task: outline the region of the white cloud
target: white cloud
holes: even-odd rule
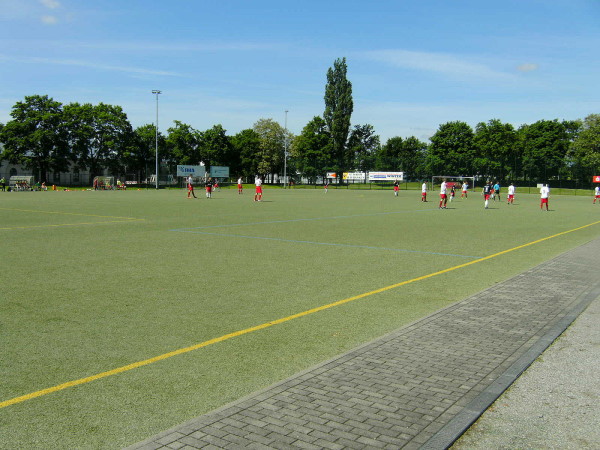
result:
[[[58,59],[35,57],[10,57],[0,54],[0,60],[28,63],[62,65],[83,67],[85,68],[109,71],[124,72],[137,75],[154,75],[163,76],[186,77],[186,75],[174,72],[141,68],[129,66],[120,66],[104,64],[100,64],[82,60]]]
[[[517,70],[523,72],[527,72],[534,71],[538,69],[538,65],[533,63],[524,63],[526,64],[522,64],[517,67]]]
[[[427,52],[419,52],[397,49],[391,50],[376,50],[363,53],[367,58],[398,67],[432,72],[461,77],[490,78],[510,78],[509,74],[493,70],[486,65],[478,62],[474,62],[450,54]]]
[[[49,15],[45,15],[41,17],[42,24],[43,23],[47,25],[54,25],[58,23],[58,19],[54,16]]]
[[[40,0],[40,3],[49,9],[56,9],[60,7],[61,6],[60,2],[59,2],[55,0]]]

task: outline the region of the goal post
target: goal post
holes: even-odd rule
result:
[[[115,186],[114,181],[114,177],[110,176],[96,176],[93,180],[93,185],[94,189],[99,190],[110,190],[114,189]]]
[[[468,190],[471,191],[475,188],[475,177],[471,176],[439,176],[432,176],[431,185],[431,191],[434,191],[441,186],[441,183],[446,179],[448,191],[454,185],[456,190],[460,193],[463,183],[467,182]]]

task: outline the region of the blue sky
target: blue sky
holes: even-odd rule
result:
[[[372,124],[384,143],[391,136],[414,136],[426,141],[442,123],[458,120],[474,125],[496,118],[517,126],[543,119],[578,119],[600,111],[600,0],[407,0],[343,1],[197,0],[147,1],[135,0],[0,0],[0,122],[9,121],[12,106],[29,94],[48,95],[61,102],[106,103],[122,106],[134,127],[155,121],[156,103],[151,91],[159,88],[159,128],[164,131],[177,119],[202,131],[220,123],[232,135],[264,118],[271,118],[284,125],[286,109],[288,130],[296,134],[316,115],[323,115],[326,72],[336,58],[346,57],[354,101],[352,124]]]

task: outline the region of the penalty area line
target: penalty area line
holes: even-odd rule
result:
[[[451,272],[472,265],[561,236],[599,224],[600,220],[592,223],[548,236],[468,262],[432,273],[394,284],[331,303],[317,307],[292,315],[231,333],[190,346],[107,371],[54,386],[0,402],[0,409],[46,395],[101,379],[138,368],[179,355],[247,334],[287,322],[354,301],[391,290],[399,287]]]

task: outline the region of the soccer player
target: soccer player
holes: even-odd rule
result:
[[[541,189],[540,190],[541,200],[540,204],[540,208],[543,212],[543,207],[545,204],[546,208],[546,211],[548,211],[548,202],[550,193],[550,189],[548,185],[549,184],[543,184]]]
[[[463,181],[462,186],[461,198],[467,198],[468,196],[468,186],[469,186],[467,182],[465,181]]]
[[[238,194],[242,194],[243,192],[243,181],[241,176],[240,176],[237,181]]]
[[[446,192],[447,190],[447,186],[446,179],[443,179],[440,189],[440,198],[439,209],[446,209],[447,200],[447,196]]]
[[[255,187],[256,185],[255,192],[254,201],[261,201],[262,199],[262,181],[260,177],[256,175],[255,180]]]
[[[598,185],[595,187],[594,194],[595,194],[593,202],[595,205],[597,198],[599,201],[600,204],[600,185]]]
[[[454,183],[451,187],[450,192],[450,202],[452,202],[455,197],[455,186]]]
[[[190,195],[194,196],[193,197],[193,198],[197,198],[195,195],[193,183],[193,177],[190,175],[187,179],[187,190],[188,188],[187,198],[191,198]]]
[[[396,179],[394,182],[393,187],[394,185],[394,194],[397,198],[399,190],[399,181]]]
[[[514,201],[515,187],[512,182],[508,187],[507,204],[513,204]]]
[[[324,190],[326,194],[328,191],[329,181],[327,178],[324,184]]]
[[[206,190],[206,197],[210,199],[212,196],[213,181],[212,178],[208,178],[208,179],[206,182],[205,188]]]
[[[492,193],[493,189],[493,187],[490,181],[488,181],[484,186],[482,192],[482,196],[483,194],[485,202],[484,200],[485,209],[487,209],[489,205],[489,199]]]
[[[427,184],[428,183],[424,182],[422,184],[422,194],[421,201],[423,202],[427,202]]]

